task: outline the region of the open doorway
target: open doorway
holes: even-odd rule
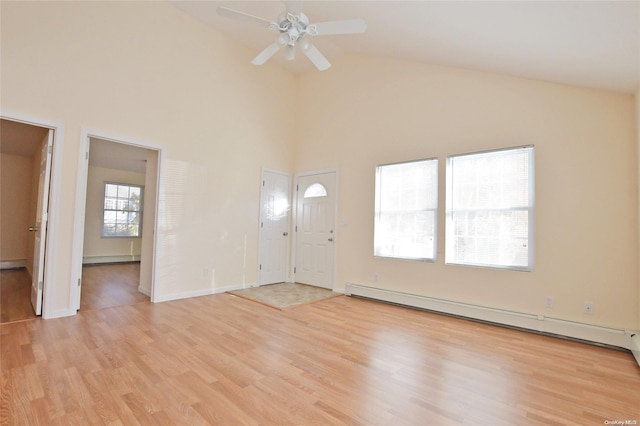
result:
[[[50,128],[2,118],[0,124],[0,217],[0,324],[34,318],[42,314],[43,294],[45,283],[45,251],[46,247],[49,210],[49,193],[54,135],[54,130]]]
[[[127,305],[149,301],[153,290],[153,269],[155,254],[155,236],[159,150],[96,136],[87,135],[86,175],[84,179],[84,201],[80,272],[77,300],[77,309],[88,310]]]

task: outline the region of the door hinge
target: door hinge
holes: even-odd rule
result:
[[[43,281],[39,281],[38,284],[38,289],[40,292],[43,288]]]
[[[262,185],[264,188],[265,184],[265,180],[263,180]]]
[[[80,287],[81,285],[81,278],[78,278],[78,282],[77,286]]]
[[[53,148],[50,144],[48,147],[48,154],[51,154],[53,150],[51,149]]]
[[[260,271],[262,269],[262,265],[260,263],[259,268]]]
[[[89,152],[86,152],[85,155],[85,159],[88,160],[89,158]]]
[[[299,189],[299,185],[296,185],[296,191],[300,190]]]
[[[295,227],[295,232],[299,231],[298,230],[297,224]]]
[[[263,228],[263,222],[261,222],[261,228]]]
[[[298,268],[294,267],[294,271],[292,272],[296,273],[297,269]]]

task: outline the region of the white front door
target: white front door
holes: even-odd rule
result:
[[[49,188],[53,141],[53,130],[49,130],[48,134],[43,141],[41,146],[40,169],[38,189],[38,194],[36,218],[36,224],[29,230],[35,232],[34,261],[32,277],[31,298],[31,303],[37,316],[42,314],[42,296],[44,281],[45,249],[48,218]]]
[[[336,189],[336,172],[329,172],[302,176],[298,178],[297,189],[296,220],[296,282],[303,283],[333,289],[334,265],[334,233]]]
[[[264,170],[262,176],[259,246],[259,277],[258,284],[261,285],[285,282],[287,278],[288,249],[290,222],[290,175],[282,172]]]

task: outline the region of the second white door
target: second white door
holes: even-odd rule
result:
[[[297,282],[333,289],[335,228],[336,172],[323,173],[300,176],[297,185],[296,226],[296,265],[295,274]]]
[[[282,172],[263,170],[262,178],[260,224],[259,247],[259,285],[278,283],[286,281],[287,275],[290,216],[290,175]]]
[[[42,302],[44,279],[45,253],[45,249],[48,220],[49,186],[52,156],[53,136],[53,130],[49,130],[47,135],[41,145],[40,166],[36,220],[36,224],[28,230],[35,232],[34,255],[34,261],[32,273],[31,302],[36,315],[42,315]]]

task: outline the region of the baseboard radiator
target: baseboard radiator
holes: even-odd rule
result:
[[[375,288],[351,283],[347,283],[345,287],[345,294],[402,305],[475,320],[557,336],[580,340],[585,342],[622,348],[632,351],[640,366],[640,333],[629,331],[586,324],[538,315],[510,311],[422,296]]]
[[[0,270],[11,269],[26,268],[26,260],[24,259],[19,259],[21,260],[16,260],[0,261]]]
[[[140,261],[140,255],[118,255],[114,256],[91,256],[83,257],[83,265],[92,264],[120,263],[129,262],[135,262]]]
[[[640,365],[640,333],[635,333],[631,335],[631,342],[630,349],[639,365]]]

